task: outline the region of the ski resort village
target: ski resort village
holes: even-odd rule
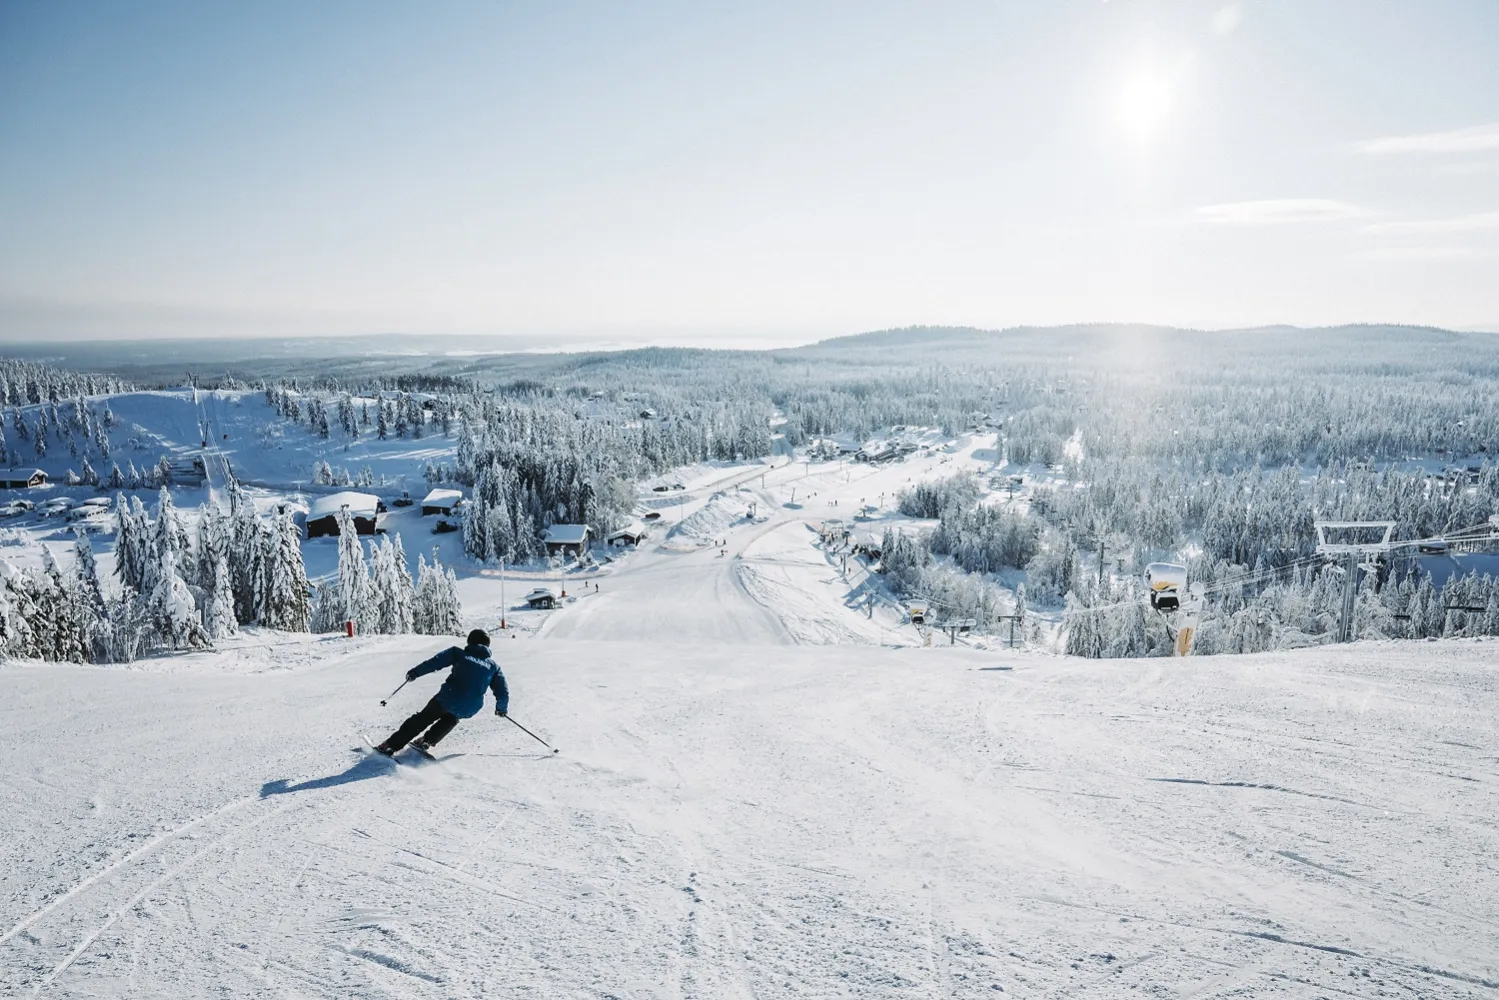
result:
[[[911,379],[881,360],[889,334],[695,369],[690,352],[491,359],[446,373],[245,381],[244,373],[147,384],[20,360],[1,363],[5,465],[0,544],[1,713],[11,740],[1,816],[0,985],[13,996],[1290,996],[1491,996],[1499,991],[1499,505],[1499,392],[1429,401],[1424,374],[1328,373],[1343,388],[1296,417],[1300,384],[1226,376],[1212,406],[1164,391],[1178,434],[1117,415],[1158,392],[1145,371],[1125,390],[1093,373],[986,368],[979,357],[1000,334],[905,331],[975,364]],[[1129,331],[1081,329],[1057,333],[1106,351]],[[1376,427],[1346,422],[1369,392],[1387,399]],[[457,706],[460,652],[482,666]],[[728,380],[757,384],[742,403],[717,403]],[[814,384],[834,364],[849,381]],[[1238,410],[1285,414],[1271,425]]]
[[[0,1000],[1499,1000],[1499,1],[948,0],[938,3],[414,2],[0,2]]]

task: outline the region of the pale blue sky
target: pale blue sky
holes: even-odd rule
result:
[[[906,3],[103,3],[0,0],[0,337],[398,332],[583,334],[666,340],[799,339],[921,322],[983,326],[1123,319],[1204,326],[1385,321],[1499,329],[1499,9],[1495,0],[1007,0]]]

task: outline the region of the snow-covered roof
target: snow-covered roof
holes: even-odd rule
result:
[[[544,536],[544,542],[551,544],[585,544],[589,531],[588,526],[583,524],[554,524],[548,528]]]
[[[25,480],[37,475],[47,476],[44,470],[32,467],[30,468],[17,468],[0,471],[0,479],[7,480]]]
[[[464,498],[463,491],[454,489],[435,488],[426,495],[422,501],[422,506],[449,507],[454,506]]]
[[[379,500],[374,495],[352,491],[345,491],[321,497],[312,503],[308,514],[309,520],[337,514],[343,506],[348,506],[351,515],[369,517],[374,516],[377,512]]]
[[[643,524],[637,523],[633,523],[614,532],[608,536],[607,540],[612,541],[618,538],[625,537],[643,537],[648,533]]]
[[[528,593],[525,599],[528,601],[542,597],[556,597],[556,593],[549,588],[545,587],[537,587]]]

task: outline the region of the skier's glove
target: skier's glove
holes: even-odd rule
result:
[[[498,707],[495,709],[495,714],[500,717],[506,717],[507,714],[506,711]]]
[[[406,682],[414,681],[417,677],[415,668],[407,671],[405,675]]]

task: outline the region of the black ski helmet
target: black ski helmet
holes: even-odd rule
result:
[[[475,629],[469,633],[467,640],[469,645],[476,645],[489,646],[491,642],[490,636],[483,629]]]

